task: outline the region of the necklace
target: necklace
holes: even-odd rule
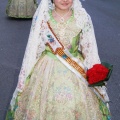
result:
[[[64,19],[69,13],[70,12],[70,8],[69,11],[65,14],[62,16],[57,13],[58,12],[54,10],[54,12],[59,18],[60,16],[60,22],[57,23],[56,26],[59,30],[59,36],[61,36],[63,38],[65,35],[66,28],[68,27],[68,20],[66,23]]]
[[[66,14],[62,16],[58,14],[56,10],[54,10],[55,14],[60,17],[60,21],[62,24],[65,20],[64,21],[64,17],[68,15],[70,11],[70,8],[69,10]]]

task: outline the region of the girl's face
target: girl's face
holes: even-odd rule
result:
[[[73,3],[73,0],[53,0],[53,1],[55,5],[56,8],[57,6],[57,8],[62,10],[66,10],[70,9]]]

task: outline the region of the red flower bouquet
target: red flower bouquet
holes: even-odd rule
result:
[[[103,62],[100,64],[96,64],[91,68],[87,71],[87,79],[90,87],[96,86],[100,86],[105,85],[105,81],[109,80],[109,78],[112,72],[113,65],[111,65],[108,63]]]

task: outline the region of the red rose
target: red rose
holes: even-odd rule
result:
[[[92,68],[87,71],[87,76],[88,80],[87,78],[89,84],[93,84],[98,83],[102,81],[104,81],[104,80],[107,76],[109,72],[109,69],[104,66],[101,64],[95,64]]]

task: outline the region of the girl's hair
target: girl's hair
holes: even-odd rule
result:
[[[53,0],[50,1],[53,3]]]

